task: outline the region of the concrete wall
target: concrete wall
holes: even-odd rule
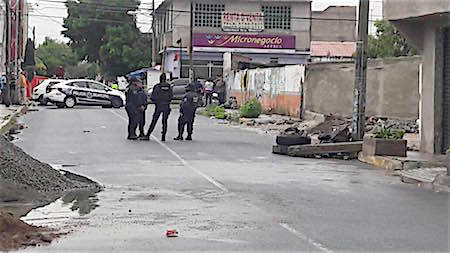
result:
[[[389,20],[395,20],[406,19],[414,17],[419,17],[432,14],[439,13],[450,12],[450,0],[384,0],[384,17]]]
[[[356,37],[356,21],[347,21],[350,20],[356,20],[356,7],[346,6],[331,6],[323,11],[313,11],[312,14],[313,19],[311,29],[311,41],[355,41]],[[324,20],[326,19],[337,19],[335,20]]]
[[[273,68],[256,69],[241,71],[225,75],[225,79],[227,86],[229,96],[234,96],[238,99],[238,103],[241,104],[252,97],[256,97],[261,101],[264,111],[296,117],[300,116],[301,100],[302,86],[304,79],[305,65],[294,65],[285,67]],[[247,75],[247,86],[243,81],[243,75]]]
[[[391,21],[406,38],[408,42],[416,47],[424,55],[423,74],[422,99],[421,109],[422,113],[421,126],[421,151],[429,153],[442,153],[442,136],[443,126],[442,122],[443,106],[442,96],[443,82],[443,27],[450,27],[450,0],[418,0],[400,1],[384,0],[385,7],[384,12],[385,18]]]
[[[367,95],[367,104],[366,111],[368,116],[382,116],[386,117],[416,119],[418,118],[419,104],[419,66],[422,61],[421,57],[413,57],[409,58],[402,58],[378,60],[373,60],[369,61],[368,72]],[[304,109],[325,114],[336,114],[348,116],[352,116],[353,100],[354,70],[354,63],[317,63],[308,66],[304,87]]]
[[[296,50],[302,50],[309,49],[310,43],[310,20],[306,19],[291,19],[291,30],[276,30],[266,29],[261,33],[265,34],[286,35],[296,35]],[[241,12],[248,13],[261,11],[261,6],[267,4],[273,4],[275,3],[271,0],[199,0],[193,2],[216,3],[221,3],[225,4],[225,10],[231,12]],[[173,21],[172,41],[166,41],[167,44],[163,45],[168,47],[173,46],[178,46],[175,42],[180,38],[182,39],[183,47],[189,47],[189,34],[190,16],[188,12],[184,13],[174,12]],[[290,5],[291,7],[291,16],[296,17],[310,17],[311,13],[311,3],[307,0],[292,0],[288,1],[284,0],[279,0],[274,4]],[[173,10],[190,10],[190,0],[173,0]],[[194,28],[194,33],[201,33],[205,32],[210,33],[224,33],[221,28],[199,27]]]

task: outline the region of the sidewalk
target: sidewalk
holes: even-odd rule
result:
[[[7,132],[11,127],[14,123],[17,116],[22,113],[26,110],[26,106],[21,106],[13,105],[8,108],[4,105],[0,103],[0,134],[3,134]]]
[[[365,156],[362,151],[357,158],[362,162],[367,163],[379,168],[387,170],[387,173],[396,176],[400,176],[402,182],[416,184],[433,190],[450,192],[450,185],[448,181],[448,176],[446,176],[446,155],[436,155],[417,152],[408,152],[406,157],[382,156]]]

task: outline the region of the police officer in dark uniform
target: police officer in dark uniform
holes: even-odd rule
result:
[[[149,140],[152,133],[154,129],[161,114],[163,115],[162,124],[163,125],[162,130],[162,134],[161,141],[165,141],[168,125],[167,121],[171,110],[170,108],[170,104],[173,97],[173,91],[171,86],[166,81],[166,76],[163,72],[160,77],[160,82],[154,86],[153,91],[151,97],[152,100],[155,104],[155,109],[150,127],[145,137],[142,138],[142,140]]]
[[[139,99],[138,92],[139,88],[137,83],[139,83],[139,80],[135,77],[131,77],[129,80],[130,85],[128,87],[126,93],[126,103],[125,107],[128,117],[128,135],[127,139],[131,140],[135,140],[139,137],[136,136],[136,129],[138,124],[139,114],[138,116]]]
[[[140,133],[139,136],[140,138],[145,137],[145,133],[144,126],[145,128],[146,119],[145,115],[148,103],[147,102],[147,95],[144,89],[142,81],[139,78],[136,84],[138,89],[137,94],[137,114],[138,128]]]
[[[178,121],[178,136],[173,140],[183,140],[184,127],[187,125],[187,129],[188,135],[186,140],[191,141],[192,139],[193,128],[195,115],[198,103],[199,98],[197,90],[198,89],[197,85],[193,84],[189,84],[186,89],[186,93],[183,98],[180,107],[180,115]]]

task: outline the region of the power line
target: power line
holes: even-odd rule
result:
[[[84,2],[74,2],[62,0],[63,1],[53,0],[38,0],[37,3],[41,2],[48,3],[55,3],[64,4],[73,3],[79,5],[93,6],[100,7],[104,7],[113,8],[117,10],[123,10],[138,9],[151,11],[153,9],[150,7],[141,7],[142,3],[138,6],[132,5],[114,5],[102,3]],[[164,1],[159,1],[158,5],[162,3]]]
[[[355,22],[359,21],[357,19],[347,18],[325,18],[311,17],[291,16],[290,19],[297,20],[307,20],[328,21],[340,21]],[[155,16],[162,16],[166,15],[167,12],[178,13],[184,13],[188,14],[191,12],[188,10],[178,10],[166,9],[164,10],[156,10],[155,12]],[[220,15],[221,13],[213,13],[205,11],[194,11],[194,14],[207,14]],[[269,15],[265,14],[265,15],[261,17],[272,18],[283,18],[282,16],[278,15]],[[244,16],[253,17],[255,16],[252,14],[240,14],[240,16]],[[140,8],[140,9],[144,10],[148,10],[152,11],[152,9]],[[40,0],[43,1],[54,2],[56,1],[46,0]],[[117,9],[112,9],[109,11],[120,11]],[[378,20],[369,20],[370,22],[374,22]],[[97,10],[106,11],[103,9],[99,9]],[[126,8],[121,10],[130,10]],[[111,7],[115,6],[109,5],[107,6]],[[88,4],[86,3],[79,3],[82,4]],[[119,7],[120,9],[119,5],[114,7]],[[95,5],[99,5],[97,4],[92,4]]]
[[[130,22],[120,20],[116,20],[99,18],[76,17],[72,17],[72,18],[81,19],[85,19],[90,21],[107,22],[124,23],[128,23]],[[27,16],[36,17],[42,17],[51,19],[52,18],[65,18],[67,17],[59,16],[44,15],[34,14],[27,14]],[[142,22],[138,22],[136,21],[137,24],[143,24],[150,25],[151,23]]]

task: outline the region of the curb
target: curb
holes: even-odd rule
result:
[[[359,161],[375,166],[375,167],[391,171],[404,170],[411,170],[413,169],[424,168],[443,167],[443,164],[439,162],[428,161],[418,160],[399,160],[394,157],[384,156],[368,156],[363,154],[363,152],[359,152],[358,157]]]
[[[29,108],[26,106],[21,106],[15,110],[12,114],[9,114],[9,118],[5,121],[0,124],[0,134],[4,134],[10,130],[14,125],[18,116],[21,114],[22,114]]]
[[[374,166],[378,168],[384,169],[389,171],[393,171],[402,170],[403,168],[403,164],[402,162],[388,157],[378,156],[367,156],[362,153],[364,152],[360,152],[358,155],[358,160],[364,163],[366,163]]]

